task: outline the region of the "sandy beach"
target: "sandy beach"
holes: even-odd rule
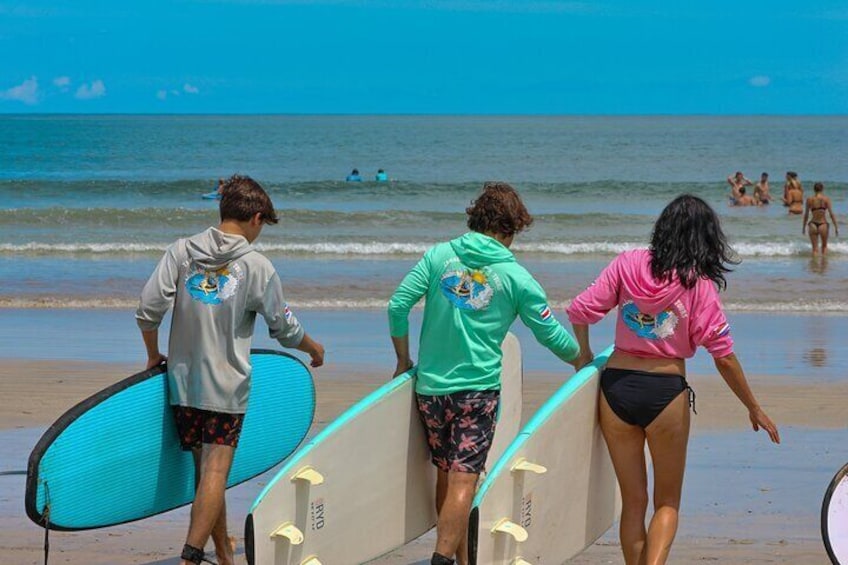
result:
[[[767,411],[779,424],[784,434],[784,445],[773,449],[762,434],[751,434],[743,408],[716,375],[690,375],[690,381],[698,394],[680,532],[672,553],[671,563],[711,562],[724,563],[828,563],[813,518],[820,499],[783,504],[778,500],[781,490],[796,491],[806,475],[793,472],[792,477],[763,473],[759,466],[773,462],[777,470],[789,461],[805,462],[804,449],[816,442],[797,440],[822,434],[824,446],[836,430],[844,429],[846,422],[844,398],[848,397],[848,384],[842,382],[802,385],[785,378],[755,375],[749,377]],[[0,369],[0,434],[7,438],[0,460],[0,471],[23,469],[31,446],[43,429],[73,404],[115,381],[115,375],[125,375],[139,368],[127,364],[6,359]],[[187,520],[186,508],[128,525],[76,533],[51,532],[51,562],[74,564],[171,564],[178,552]],[[3,475],[0,479],[0,550],[5,564],[37,564],[43,561],[43,532],[25,517],[22,504],[24,477]],[[373,373],[342,371],[334,366],[316,372],[318,406],[312,434],[380,383]],[[240,536],[243,518],[259,487],[272,475],[268,474],[228,491],[231,532]],[[562,376],[548,372],[525,373],[525,418],[561,383]],[[434,542],[432,533],[373,562],[380,565],[427,563]],[[572,563],[621,563],[614,530],[608,533]],[[707,468],[712,460],[733,473],[731,482],[722,484],[722,476]],[[715,476],[713,487],[699,490],[692,480],[700,483]],[[829,472],[827,465],[815,472],[826,480]],[[753,456],[753,462],[734,462],[735,458]],[[813,494],[825,486],[810,485]],[[791,528],[793,519],[805,522]]]

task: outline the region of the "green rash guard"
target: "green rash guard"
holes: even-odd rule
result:
[[[517,315],[532,332],[537,340],[565,362],[575,360],[580,348],[571,336],[554,317],[542,288],[527,270],[517,263],[512,253],[496,239],[477,232],[470,232],[458,238],[432,247],[405,277],[391,298],[388,308],[391,337],[408,336],[408,316],[412,307],[425,295],[426,301],[420,340],[416,392],[427,395],[445,395],[460,391],[500,390],[502,358],[501,343]]]

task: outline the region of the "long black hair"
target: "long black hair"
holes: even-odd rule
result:
[[[709,278],[721,289],[726,287],[725,273],[731,272],[729,264],[738,264],[722,230],[718,216],[712,208],[702,199],[692,195],[684,194],[676,198],[666,206],[655,223],[650,243],[651,259],[651,271],[654,279],[672,281],[675,274],[684,288],[693,288],[699,278]]]

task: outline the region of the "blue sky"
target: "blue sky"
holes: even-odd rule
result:
[[[38,112],[243,113],[687,114],[848,114],[848,3],[844,0],[674,2],[670,0],[579,2],[548,0],[310,0],[217,0],[97,0],[0,2],[0,113]]]

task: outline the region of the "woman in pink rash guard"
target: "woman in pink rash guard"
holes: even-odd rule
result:
[[[582,351],[578,368],[592,360],[588,327],[618,306],[614,351],[601,377],[600,422],[624,499],[619,532],[626,565],[665,564],[676,532],[690,423],[689,406],[695,395],[686,382],[685,359],[692,357],[699,345],[710,351],[720,375],[748,410],[753,430],[765,429],[773,442],[780,443],[778,429],[758,404],[746,380],[741,366],[734,353],[730,330],[718,296],[718,289],[726,286],[724,274],[730,271],[729,247],[715,212],[702,199],[682,194],[663,210],[654,227],[650,248],[625,252],[618,256],[583,293],[576,297],[566,311]],[[647,440],[654,471],[654,514],[646,531],[645,520],[648,502],[648,485],[644,446]]]

